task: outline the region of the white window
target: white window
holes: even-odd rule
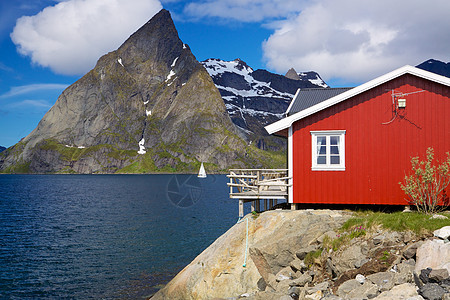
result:
[[[312,139],[312,170],[337,170],[335,171],[345,170],[345,130],[334,130],[330,131],[311,131]]]

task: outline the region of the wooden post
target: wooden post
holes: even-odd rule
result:
[[[269,201],[269,210],[273,209],[274,205],[274,201],[275,200],[271,199]]]
[[[267,199],[264,199],[264,211],[267,211],[268,210],[268,206],[267,205],[268,203]]]
[[[258,199],[259,200],[255,200],[256,204],[255,207],[256,205],[256,211],[259,212],[260,212],[260,200]]]
[[[291,203],[291,210],[296,210],[296,204],[295,203]]]
[[[244,204],[243,200],[239,200],[239,216],[241,219],[244,215]]]

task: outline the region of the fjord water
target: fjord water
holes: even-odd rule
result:
[[[210,175],[204,179],[199,179],[194,175],[0,175],[0,299],[48,298],[57,299],[69,298],[76,299],[135,299],[144,298],[155,292],[160,284],[166,282],[237,221],[238,209],[236,200],[229,200],[226,175]]]

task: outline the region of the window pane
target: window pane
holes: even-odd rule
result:
[[[318,146],[322,145],[326,145],[326,137],[324,136],[318,136],[317,139],[317,144]]]
[[[331,164],[335,165],[336,164],[340,164],[340,157],[338,156],[333,156],[329,157],[331,158]]]
[[[339,136],[331,136],[330,139],[330,145],[339,145]]]
[[[318,146],[317,153],[317,154],[321,154],[325,155],[326,153],[326,146]]]
[[[329,147],[331,148],[330,150],[331,154],[335,154],[339,155],[339,147],[337,146],[333,146]]]
[[[317,164],[319,165],[326,164],[326,156],[318,156],[317,159]]]

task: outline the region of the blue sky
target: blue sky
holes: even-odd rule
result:
[[[163,0],[1,0],[0,8],[0,145],[8,148],[30,133],[53,104],[64,89],[92,69],[100,56],[116,49],[134,32],[163,7],[170,10],[181,39],[188,44],[197,59],[218,58],[226,60],[241,59],[254,69],[263,68],[282,75],[292,66],[298,71],[317,71],[331,87],[357,85],[407,64],[416,65],[430,58],[449,62],[450,46],[450,0],[399,0],[395,1],[325,0],[195,0],[191,1]]]

